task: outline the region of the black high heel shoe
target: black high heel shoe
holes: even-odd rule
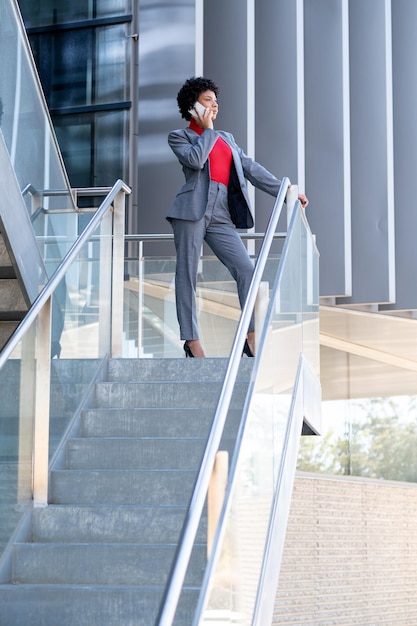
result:
[[[188,343],[186,340],[183,346],[183,347],[185,354],[186,357],[190,357],[194,358],[194,356],[192,352]]]
[[[254,357],[254,355],[251,350],[247,340],[246,338],[245,343],[243,348],[242,357],[245,353],[247,357]]]

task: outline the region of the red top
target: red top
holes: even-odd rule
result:
[[[209,155],[210,175],[211,180],[221,183],[227,186],[229,182],[232,159],[232,152],[230,146],[219,136]],[[189,128],[200,135],[204,132],[204,129],[199,126],[198,125],[192,117]]]

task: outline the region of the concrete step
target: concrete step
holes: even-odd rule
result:
[[[195,382],[197,379],[199,383],[212,382],[222,382],[226,371],[228,360],[224,358],[184,359],[175,358],[169,359],[145,359],[110,359],[108,366],[108,382],[115,382],[175,381],[186,382]],[[242,381],[249,381],[253,366],[253,359],[242,358],[240,365],[237,380]]]
[[[101,361],[98,359],[60,359],[51,360],[51,381],[54,386],[58,385],[80,383],[89,383],[93,378]],[[16,384],[19,379],[21,363],[18,359],[10,359],[3,367],[1,371],[2,380],[7,381],[11,384]]]
[[[51,396],[50,407],[51,415],[67,416],[72,416],[80,401],[89,383],[78,382],[73,384],[69,383],[55,382],[51,384]],[[17,418],[19,414],[19,401],[20,383],[19,379],[7,384],[3,387],[3,378],[0,372],[0,381],[2,388],[2,393],[0,407],[0,418],[5,417],[10,417]]]
[[[17,435],[10,435],[3,433],[0,427],[0,462],[4,463],[16,461],[19,457],[19,450],[22,446],[24,438]],[[27,435],[26,440],[27,449],[30,449],[32,437],[30,431]]]
[[[137,543],[133,544],[77,544],[16,543],[13,548],[13,566],[12,583],[17,584],[59,584],[98,585],[102,584],[115,585],[165,585],[168,576],[169,564],[174,559],[176,544],[142,545]],[[187,585],[200,585],[206,562],[206,545],[194,546],[193,553],[187,572],[185,581]]]
[[[0,279],[0,312],[19,311],[19,312],[27,310],[27,304],[23,296],[21,288],[18,281],[12,278],[8,279]]]
[[[129,585],[122,586],[30,585],[0,585],[0,626],[148,626],[152,626],[155,622],[163,591],[163,587],[145,587]],[[192,621],[199,591],[195,588],[185,588],[182,593],[174,625],[190,625]]]
[[[22,508],[16,506],[16,489],[13,494],[9,493],[4,488],[0,488],[0,554],[2,554],[22,515]]]
[[[118,543],[174,543],[178,540],[186,511],[186,506],[110,506],[100,505],[94,506],[58,505],[51,505],[47,507],[34,509],[32,517],[32,540],[37,543],[91,543],[95,542]],[[205,542],[207,535],[206,517],[204,516],[199,528],[197,539],[200,543]]]
[[[16,273],[14,267],[11,265],[0,265],[0,279],[17,279]]]
[[[25,437],[18,432],[20,424],[16,419],[0,418],[0,464],[10,462],[16,462],[19,458],[19,450],[21,455],[22,446],[26,446],[26,450],[31,450],[31,445],[32,435],[29,428]],[[51,455],[53,450],[61,440],[63,431],[69,419],[58,418],[50,421],[50,451]]]
[[[197,408],[202,409],[215,408],[221,387],[220,383],[206,382],[202,385],[198,382],[187,383],[167,381],[163,383],[157,382],[135,383],[97,383],[95,393],[95,403],[97,408]],[[243,406],[247,388],[247,383],[236,383],[231,402],[231,408],[237,408]]]
[[[28,305],[24,297],[20,284],[16,277],[16,272],[14,268],[2,234],[0,232],[0,351],[8,341],[25,315],[28,309]],[[0,381],[0,386],[3,390],[3,386],[4,380],[2,375]]]
[[[0,351],[10,338],[13,333],[19,324],[19,321],[0,321]]]
[[[94,469],[182,469],[197,471],[201,461],[205,446],[206,438],[189,438],[185,439],[159,438],[136,439],[130,438],[102,438],[96,439],[91,438],[87,439],[70,439],[67,444],[67,469],[71,470]]]
[[[51,379],[52,383],[58,382],[62,384],[65,383],[69,383],[73,384],[74,382],[89,383],[93,378],[101,361],[100,359],[60,359],[51,360]]]
[[[50,493],[49,501],[54,504],[83,504],[94,505],[98,504],[145,505],[187,505],[189,501],[196,474],[193,470],[161,470],[157,471],[135,470],[56,470],[51,472]]]
[[[214,414],[214,409],[186,408],[175,409],[165,408],[141,409],[92,409],[82,412],[80,435],[84,437],[179,437],[187,436],[194,437],[206,436],[209,431]],[[230,409],[226,423],[225,436],[234,435],[241,419],[241,409]]]
[[[0,447],[2,442],[1,437],[18,437],[21,426],[18,420],[12,417],[6,417],[2,416],[0,419]],[[60,416],[51,416],[49,430],[50,435],[55,436],[60,436],[68,422],[68,418]]]
[[[12,263],[3,237],[1,233],[0,234],[0,267],[7,267],[12,266]]]

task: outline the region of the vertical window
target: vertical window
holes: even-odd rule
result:
[[[58,0],[21,0],[20,5],[61,150],[72,186],[111,186],[119,177],[128,181],[129,126],[130,106],[130,44],[131,0],[77,0],[68,4]]]

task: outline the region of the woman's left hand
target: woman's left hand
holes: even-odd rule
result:
[[[299,193],[298,198],[303,208],[305,209],[309,203],[309,202],[307,198],[304,194],[300,194]]]

